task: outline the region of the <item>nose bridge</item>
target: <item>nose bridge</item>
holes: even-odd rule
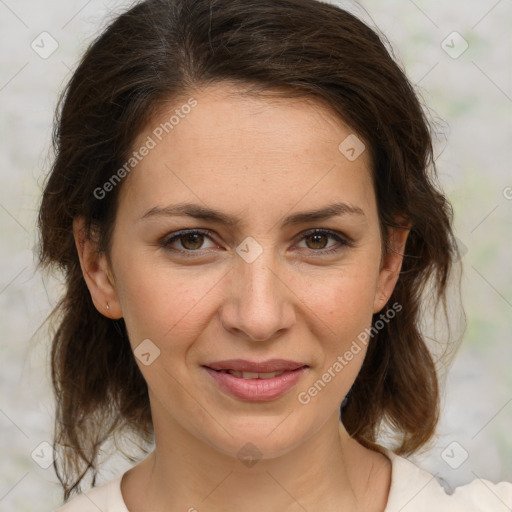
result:
[[[253,238],[249,237],[237,247],[237,257],[234,263],[230,299],[233,303],[228,316],[224,318],[226,328],[242,331],[252,340],[264,340],[270,338],[278,331],[291,326],[293,321],[293,309],[287,289],[280,278],[281,266],[270,241],[266,243],[257,241]]]
[[[275,302],[277,291],[276,274],[278,271],[276,268],[276,258],[272,247],[268,244],[265,248],[261,247],[261,253],[252,261],[242,258],[242,261],[238,261],[237,268],[237,277],[242,283],[241,292],[246,291],[250,293],[244,299],[250,302],[255,302],[264,305],[268,302]],[[253,251],[256,249],[252,248],[249,250]]]

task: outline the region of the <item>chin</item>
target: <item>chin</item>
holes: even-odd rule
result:
[[[216,434],[211,436],[205,436],[204,440],[214,449],[230,457],[237,458],[243,463],[249,466],[251,460],[261,460],[277,458],[286,454],[293,450],[312,435],[311,431],[303,430],[305,424],[301,421],[302,428],[297,428],[291,418],[284,419],[288,413],[282,417],[260,416],[249,420],[245,417],[238,421],[230,422],[225,419],[222,424],[224,428],[216,429]]]

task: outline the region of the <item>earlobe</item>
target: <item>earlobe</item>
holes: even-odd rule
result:
[[[73,222],[73,233],[83,275],[95,306],[100,313],[109,318],[118,319],[122,317],[122,313],[117,295],[114,279],[105,253],[98,251],[96,242],[92,239],[85,226],[85,219],[82,217],[76,217]]]
[[[410,230],[411,225],[409,224],[404,227],[391,227],[388,231],[388,238],[389,242],[387,246],[387,250],[384,255],[379,274],[377,289],[374,302],[374,314],[380,312],[391,296],[398,280],[403,260],[407,238]]]

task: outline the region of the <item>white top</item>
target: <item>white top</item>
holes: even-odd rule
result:
[[[477,479],[468,484],[456,488],[452,494],[448,494],[435,476],[421,469],[410,461],[386,449],[386,454],[392,462],[391,483],[387,506],[383,512],[510,512],[512,508],[512,482],[501,482],[496,484],[484,479]],[[74,497],[66,504],[59,508],[56,512],[118,512],[129,512],[123,500],[121,492],[122,475],[105,484],[94,488],[87,492]]]

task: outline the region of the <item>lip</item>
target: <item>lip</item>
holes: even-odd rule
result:
[[[282,396],[296,385],[308,367],[304,366],[291,370],[287,370],[280,375],[273,378],[265,379],[256,378],[254,379],[245,379],[204,366],[203,367],[212,378],[213,380],[222,390],[239,399],[255,402],[261,402],[274,400]]]
[[[302,362],[298,362],[290,360],[280,359],[271,359],[264,361],[258,362],[240,359],[230,359],[232,360],[227,360],[212,362],[202,366],[215,370],[231,370],[244,372],[265,373],[287,371],[292,371],[309,365]]]

